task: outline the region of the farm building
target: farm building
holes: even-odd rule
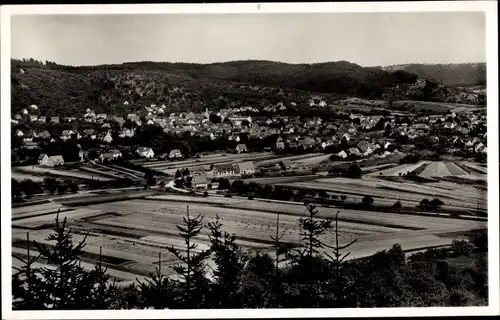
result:
[[[354,147],[352,148],[351,148],[348,150],[349,154],[357,156],[362,156],[362,153],[357,149],[359,148]]]
[[[104,153],[99,156],[99,160],[103,163],[107,162],[112,161],[115,159],[113,155],[113,153],[109,152],[105,152],[107,153]]]
[[[112,136],[110,131],[108,131],[108,132],[102,135],[100,139],[101,140],[106,143],[111,143],[113,140]]]
[[[242,175],[254,174],[255,172],[255,167],[252,161],[248,161],[244,162],[238,163],[234,166],[236,167],[236,172]]]
[[[38,138],[43,139],[49,139],[51,138],[51,134],[46,130],[43,131],[38,134]]]
[[[119,137],[122,138],[129,137],[133,137],[134,135],[134,130],[129,129],[125,129],[121,131],[120,130]]]
[[[183,157],[183,155],[179,149],[175,149],[171,150],[168,156],[171,159],[178,159]]]
[[[26,141],[24,144],[24,148],[29,149],[34,149],[38,148],[38,143],[33,141]]]
[[[138,147],[136,151],[139,156],[147,158],[153,158],[154,156],[154,152],[151,148],[145,147]]]
[[[235,149],[235,150],[237,153],[241,153],[248,152],[248,148],[247,148],[246,144],[238,144]]]
[[[341,140],[348,141],[351,139],[349,134],[348,133],[344,133],[341,137]]]
[[[428,133],[429,129],[428,125],[424,123],[419,123],[417,124],[412,124],[410,128],[416,132],[420,134]]]
[[[120,126],[124,124],[125,123],[125,119],[122,117],[114,116],[113,118],[113,122],[114,121],[120,125]]]
[[[50,122],[53,123],[59,123],[59,117],[57,116],[53,117],[51,117]]]
[[[38,159],[38,164],[42,166],[45,166],[52,167],[64,164],[64,160],[62,156],[61,155],[51,156],[50,157],[46,154],[41,154]]]
[[[38,122],[45,123],[46,121],[46,116],[41,116],[38,118]]]
[[[370,147],[369,143],[365,141],[362,141],[358,143],[357,147],[365,156],[369,155],[375,151]]]
[[[113,157],[116,158],[114,159],[122,157],[122,155],[121,151],[119,151],[118,149],[114,149],[109,152],[113,153]]]
[[[38,118],[36,115],[30,115],[30,121],[35,122],[39,119]]]
[[[121,157],[122,157],[122,154],[119,150],[115,149],[111,150],[111,151],[101,154],[99,158],[101,162],[110,161],[112,161]]]
[[[236,171],[234,166],[231,164],[221,164],[219,165],[215,165],[213,169],[213,177],[216,178],[224,177],[235,176],[236,175]]]
[[[195,175],[193,178],[192,183],[192,187],[195,189],[207,189],[208,187],[208,182],[207,177],[205,174],[201,174],[199,175]]]
[[[289,148],[296,149],[298,148],[298,145],[296,141],[290,141],[288,144]]]
[[[304,149],[308,149],[313,147],[315,142],[312,138],[306,137],[298,141],[299,146],[300,146]]]
[[[338,154],[337,152],[337,156],[343,158],[343,159],[347,158],[348,155],[347,154],[343,149],[342,152],[341,150]]]

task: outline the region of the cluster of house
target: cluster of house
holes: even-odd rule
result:
[[[101,129],[65,130],[58,136],[54,137],[46,130],[25,132],[18,130],[14,133],[22,139],[26,148],[37,148],[36,140],[63,140],[87,138],[108,144],[113,142],[113,130],[120,130],[116,133],[120,138],[133,137],[136,129],[126,128],[122,125],[128,120],[137,126],[148,125],[159,125],[165,133],[178,134],[189,134],[207,139],[225,139],[239,143],[234,150],[238,153],[247,152],[248,148],[244,143],[240,143],[244,134],[247,139],[263,139],[269,136],[278,136],[274,147],[278,150],[287,149],[324,149],[329,146],[338,144],[342,141],[349,142],[349,147],[337,154],[343,158],[351,155],[368,156],[375,152],[387,149],[390,139],[384,138],[384,133],[388,128],[393,133],[413,139],[428,136],[432,141],[439,142],[440,137],[429,134],[434,129],[445,129],[456,133],[454,145],[458,148],[462,148],[479,152],[486,152],[486,136],[466,139],[467,135],[475,125],[486,125],[486,116],[482,114],[469,113],[421,116],[394,113],[389,116],[373,115],[349,114],[349,118],[325,120],[319,117],[298,118],[280,115],[279,111],[286,110],[287,106],[281,103],[268,107],[268,111],[276,110],[278,114],[271,116],[249,116],[247,112],[253,112],[258,109],[250,107],[238,107],[218,110],[215,114],[221,122],[213,123],[208,109],[201,113],[189,112],[167,114],[165,105],[152,105],[145,107],[142,112],[128,114],[126,118],[104,114],[97,114],[88,108],[82,118],[66,117],[62,120],[68,122],[81,121],[100,124]],[[137,151],[138,156],[149,158],[155,157],[153,150],[144,147]],[[184,157],[179,150],[172,150],[168,153],[158,157],[175,159]],[[321,106],[326,102],[320,97],[311,97],[310,103]],[[51,117],[49,122],[58,123],[60,117]],[[29,110],[36,111],[38,106],[32,105]],[[41,121],[42,116],[35,119],[31,121]],[[21,113],[29,114],[28,108]],[[119,126],[110,126],[114,122]]]

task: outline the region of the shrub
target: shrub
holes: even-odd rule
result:
[[[367,195],[363,197],[362,202],[363,206],[367,207],[371,207],[373,205],[374,201],[373,197],[372,197],[368,195]]]
[[[399,212],[402,206],[401,200],[400,202],[399,200],[397,201],[393,204],[393,208],[397,210]]]
[[[462,240],[455,240],[452,242],[452,246],[451,248],[455,255],[456,256],[468,256],[472,253],[473,247],[468,241]]]
[[[209,195],[207,191],[206,190],[203,194],[204,197],[208,197]]]
[[[79,189],[79,187],[77,183],[73,182],[69,184],[70,191],[73,193],[76,193]]]

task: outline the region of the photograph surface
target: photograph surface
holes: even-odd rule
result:
[[[10,158],[10,176],[1,186],[9,185],[10,219],[11,303],[13,311],[47,310],[244,309],[341,308],[488,307],[489,297],[488,203],[499,199],[488,199],[489,155],[499,146],[488,144],[487,55],[487,20],[485,11],[359,12],[147,13],[127,14],[10,14],[10,87],[10,111],[2,110],[2,135],[9,134],[10,150],[2,144],[2,159]]]

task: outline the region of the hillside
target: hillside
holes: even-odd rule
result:
[[[445,85],[454,86],[471,86],[486,85],[486,63],[464,63],[462,64],[415,64],[393,65],[379,68],[386,71],[395,71],[400,70],[418,75],[419,77],[431,80]]]
[[[39,106],[39,115],[72,116],[83,113],[87,107],[96,111],[123,115],[138,110],[149,104],[164,104],[173,112],[189,110],[217,109],[229,106],[248,105],[258,107],[270,104],[295,102],[299,107],[306,108],[312,95],[320,95],[328,104],[350,97],[379,99],[391,94],[399,99],[409,99],[427,101],[441,101],[479,104],[484,93],[469,94],[465,89],[452,88],[427,81],[425,88],[421,89],[417,75],[402,71],[385,71],[374,68],[367,68],[344,61],[315,64],[289,64],[266,61],[239,61],[210,64],[139,62],[116,65],[84,66],[80,67],[64,66],[49,62],[43,63],[32,60],[25,61],[11,60],[12,110],[15,114],[32,104]]]

